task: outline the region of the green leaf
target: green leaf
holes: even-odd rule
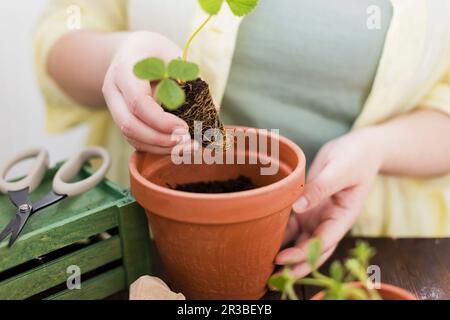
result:
[[[288,267],[285,267],[282,272],[271,276],[268,281],[268,286],[273,290],[281,291],[282,295],[281,297],[283,301],[287,298],[291,300],[298,300],[294,287],[295,283],[295,279]]]
[[[168,73],[169,77],[179,80],[184,81],[191,81],[197,79],[199,72],[199,68],[197,64],[185,61],[181,59],[176,59],[171,61],[168,67]]]
[[[367,266],[368,265],[370,260],[376,253],[375,249],[371,247],[370,246],[367,242],[363,241],[357,241],[355,248],[350,251],[350,255],[354,258],[358,260],[363,266]]]
[[[330,266],[330,276],[337,282],[342,282],[342,281],[344,277],[344,270],[342,264],[338,261],[334,261]]]
[[[285,291],[287,296],[290,300],[299,300],[299,299],[295,291],[295,289],[292,283],[291,283],[286,287]]]
[[[214,15],[218,14],[222,6],[224,0],[199,0],[200,5],[204,11],[210,15]]]
[[[367,277],[366,271],[365,269],[358,260],[354,258],[349,259],[345,261],[345,266],[350,273],[357,279],[364,282]]]
[[[326,288],[330,286],[331,281],[328,281],[324,279],[308,278],[303,278],[296,280],[295,284],[305,285],[322,287]]]
[[[230,8],[234,15],[239,16],[243,16],[247,15],[256,8],[257,5],[259,0],[226,0]]]
[[[364,289],[357,288],[355,287],[347,286],[345,289],[344,293],[346,301],[347,300],[369,300],[369,297],[367,293]]]
[[[156,80],[160,80],[166,77],[166,68],[163,60],[156,58],[147,58],[140,61],[135,65],[133,70],[135,75],[140,79],[152,81]]]
[[[185,93],[178,85],[174,80],[169,79],[165,79],[161,81],[156,90],[156,97],[159,103],[163,104],[167,109],[171,110],[175,110],[182,105],[185,101]]]
[[[309,246],[307,258],[307,261],[313,270],[316,269],[317,264],[320,257],[321,249],[321,243],[320,239],[316,238],[315,238],[310,241]]]
[[[346,300],[345,291],[341,283],[336,282],[334,285],[329,288],[330,289],[325,290],[325,295],[324,299],[327,300]]]
[[[268,281],[268,283],[269,287],[275,290],[284,292],[286,290],[295,282],[295,280],[291,272],[288,268],[285,268],[282,273],[275,274],[270,277]]]

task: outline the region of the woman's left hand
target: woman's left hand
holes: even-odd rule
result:
[[[324,145],[317,155],[309,171],[304,194],[293,206],[295,213],[290,219],[286,232],[285,243],[296,241],[294,246],[281,251],[276,258],[276,263],[280,265],[291,265],[294,276],[301,277],[309,273],[310,269],[306,261],[309,240],[314,237],[320,238],[322,245],[322,252],[319,264],[323,263],[334,251],[338,243],[351,228],[356,221],[367,199],[369,192],[382,163],[382,152],[376,148],[375,139],[377,132],[369,128],[355,131],[345,135]]]

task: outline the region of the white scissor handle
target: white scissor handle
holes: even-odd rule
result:
[[[74,196],[87,191],[91,189],[101,182],[106,175],[111,163],[111,159],[109,153],[104,149],[100,147],[90,147],[84,149],[76,155],[63,164],[56,174],[53,181],[53,191],[61,195]],[[78,174],[84,163],[93,158],[102,158],[102,165],[93,175],[81,181],[70,183],[69,181],[71,180]]]
[[[47,150],[40,148],[33,148],[21,152],[0,167],[0,191],[5,194],[9,191],[17,191],[29,187],[29,192],[33,192],[39,185],[41,183],[49,164],[49,158]],[[10,182],[6,181],[6,175],[12,167],[22,161],[31,158],[35,158],[31,168],[26,176],[22,179],[16,182]]]

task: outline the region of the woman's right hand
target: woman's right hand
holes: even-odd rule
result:
[[[191,141],[187,124],[181,119],[174,115],[164,111],[162,107],[156,102],[153,96],[154,90],[148,81],[138,79],[133,72],[133,68],[136,62],[148,57],[158,57],[167,62],[182,55],[181,49],[171,41],[160,34],[143,31],[129,33],[125,36],[116,50],[105,77],[102,90],[104,97],[113,119],[128,141],[132,145],[138,150],[158,154],[169,154],[174,146],[183,143],[183,150],[190,150],[199,146],[196,142]]]

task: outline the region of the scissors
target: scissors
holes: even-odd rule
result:
[[[0,234],[0,243],[10,235],[11,235],[8,247],[11,247],[18,237],[25,225],[28,219],[34,214],[43,209],[59,202],[67,197],[78,195],[91,189],[103,180],[110,166],[111,162],[110,156],[105,149],[98,147],[90,147],[82,150],[63,164],[54,176],[52,190],[42,198],[34,203],[30,200],[29,196],[41,183],[48,168],[49,162],[49,156],[47,150],[40,148],[27,150],[18,154],[7,162],[4,166],[0,167],[0,192],[8,195],[10,200],[16,208],[16,213],[9,223]],[[13,166],[24,160],[33,158],[35,159],[26,177],[16,182],[10,182],[6,181],[6,175]],[[98,170],[92,175],[81,181],[69,183],[79,172],[85,162],[94,158],[102,158],[102,164]]]

